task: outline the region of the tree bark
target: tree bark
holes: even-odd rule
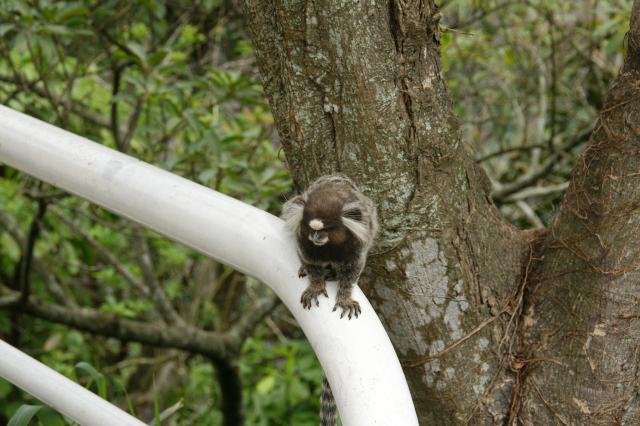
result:
[[[631,28],[627,36],[627,56],[620,74],[611,87],[597,122],[588,147],[578,160],[565,198],[543,247],[543,256],[534,268],[527,296],[526,316],[521,333],[521,346],[528,359],[527,365],[520,370],[519,379],[523,383],[521,395],[515,395],[514,406],[523,422],[602,425],[621,424],[640,424],[639,366],[640,358],[640,272],[640,231],[640,1],[636,0],[632,9]]]
[[[581,258],[554,239],[573,228],[574,233],[604,225],[604,215],[614,205],[601,198],[597,214],[587,201],[595,181],[577,172],[570,192],[581,200],[564,207],[547,241],[543,233],[521,232],[506,223],[492,203],[486,174],[477,167],[462,142],[440,65],[437,23],[439,14],[433,0],[407,0],[338,2],[322,0],[290,1],[245,0],[245,11],[264,85],[293,179],[300,189],[322,174],[341,172],[350,176],[378,205],[382,229],[360,284],[380,315],[402,361],[421,424],[495,424],[538,413],[537,389],[526,380],[535,377],[538,384],[552,376],[561,388],[562,383],[578,383],[576,376],[561,378],[553,362],[533,362],[533,348],[545,347],[544,356],[554,356],[554,351],[567,351],[559,334],[546,334],[561,327],[576,332],[576,319],[569,328],[565,318],[570,294],[579,290],[586,294],[572,298],[584,311],[584,321],[592,326],[609,308],[592,295],[596,280],[591,269],[583,272],[593,281],[588,292],[583,281],[568,278],[570,265],[577,266]],[[596,133],[603,138],[621,130],[623,123],[636,134],[621,147],[610,141],[606,151],[616,152],[617,161],[626,161],[626,174],[611,169],[613,158],[599,158],[604,147],[592,149],[589,170],[611,175],[609,196],[622,189],[637,194],[632,168],[639,127],[621,116],[614,122],[605,122]],[[627,272],[635,258],[618,233],[599,246],[597,237],[571,240],[591,247],[593,256],[611,252],[615,245],[628,261]],[[623,233],[639,222],[624,222],[633,216],[633,200],[621,194],[615,223]],[[633,276],[626,274],[616,289],[616,300],[624,298],[631,316]],[[621,90],[609,106],[625,103],[604,113],[612,120],[632,103]],[[620,264],[612,259],[602,261],[600,279],[607,279]],[[634,359],[632,338],[621,355]],[[577,365],[569,351],[562,362]],[[587,215],[580,226],[571,214]],[[541,263],[536,261],[544,249],[550,251]],[[533,300],[555,300],[539,307]],[[607,297],[611,297],[613,282],[609,280]],[[637,371],[634,360],[625,367]],[[623,384],[631,391],[636,381]],[[637,324],[634,316],[626,324]],[[616,384],[598,385],[615,388]]]

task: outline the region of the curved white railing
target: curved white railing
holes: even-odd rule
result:
[[[0,377],[3,377],[82,425],[99,425],[103,426],[112,425],[141,426],[146,424],[102,399],[93,393],[50,368],[0,340]]]
[[[256,278],[270,286],[294,315],[314,349],[331,385],[343,423],[347,426],[394,425],[418,425],[413,403],[399,361],[379,319],[359,288],[354,289],[354,298],[360,302],[362,313],[358,319],[346,320],[331,310],[336,291],[335,285],[328,285],[330,299],[321,298],[320,307],[305,311],[298,300],[307,282],[297,277],[299,263],[292,238],[287,233],[281,220],[261,210],[158,168],[8,108],[0,106],[0,161],[140,223]],[[19,382],[4,374],[5,359],[0,356],[0,374],[63,413],[87,425],[108,424],[94,421],[95,417],[81,417],[86,409],[70,394],[66,404],[50,398],[49,389],[34,382]],[[116,415],[119,410],[114,407],[112,413],[104,416]],[[33,374],[25,366],[23,375]]]

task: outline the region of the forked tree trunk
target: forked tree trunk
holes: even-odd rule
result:
[[[639,243],[635,244],[640,224],[639,94],[637,30],[629,36],[630,58],[609,99],[593,141],[573,179],[568,198],[549,235],[521,232],[506,223],[490,200],[488,179],[464,148],[441,69],[437,39],[437,9],[432,1],[296,1],[246,0],[246,15],[262,77],[291,173],[301,188],[322,174],[342,172],[353,178],[378,204],[383,229],[360,283],[382,318],[405,368],[421,424],[486,423],[540,419],[582,423],[597,420],[609,425],[614,418],[638,419],[636,395],[640,308],[635,307]]]

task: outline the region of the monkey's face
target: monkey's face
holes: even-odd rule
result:
[[[348,232],[342,222],[341,218],[342,210],[342,203],[338,202],[334,197],[321,193],[314,195],[306,205],[303,212],[301,224],[301,237],[307,239],[316,246],[324,246],[328,244],[339,244],[345,241],[348,236]]]
[[[285,203],[281,217],[285,222],[287,229],[295,234],[298,246],[309,260],[330,261],[343,261],[354,256],[360,256],[362,249],[369,250],[377,229],[376,210],[372,202],[355,188],[348,179],[338,176],[328,176],[319,179],[304,193],[289,200]]]
[[[338,221],[326,218],[303,218],[301,226],[302,237],[307,239],[316,246],[323,246],[329,244],[338,244],[344,242],[348,236],[347,231],[343,225]]]

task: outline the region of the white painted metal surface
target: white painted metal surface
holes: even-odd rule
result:
[[[379,425],[409,426],[418,424],[412,400],[398,359],[381,322],[359,288],[354,289],[354,298],[360,302],[362,313],[358,319],[340,319],[337,312],[331,312],[337,288],[329,283],[329,299],[321,298],[319,308],[304,310],[298,300],[308,281],[297,277],[298,261],[292,237],[288,235],[281,220],[263,211],[170,173],[8,108],[0,105],[0,161],[131,219],[261,280],[271,287],[294,315],[314,349],[330,382],[344,426],[364,426]],[[50,404],[36,382],[27,391]],[[82,422],[89,425],[105,423]]]
[[[0,376],[35,396],[82,425],[90,425],[111,426],[115,425],[138,426],[146,425],[132,416],[112,405],[86,389],[41,363],[0,340]]]

